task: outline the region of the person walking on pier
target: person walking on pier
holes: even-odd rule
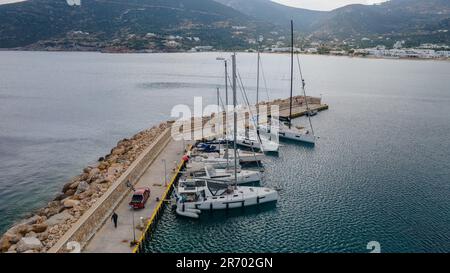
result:
[[[117,228],[118,215],[114,212],[113,213],[111,219],[113,221],[115,229],[116,228]]]

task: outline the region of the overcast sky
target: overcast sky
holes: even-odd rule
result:
[[[356,4],[354,3],[365,4],[371,4],[383,2],[386,2],[386,0],[273,0],[276,2],[292,6],[309,9],[318,10],[330,10],[350,4]]]
[[[288,5],[304,8],[318,10],[331,10],[335,8],[354,3],[369,4],[384,2],[387,0],[275,0],[273,1]],[[18,2],[22,0],[0,0],[0,4],[15,2]]]

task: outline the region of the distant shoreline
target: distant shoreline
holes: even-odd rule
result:
[[[234,52],[241,53],[255,53],[257,52],[237,51],[228,50],[216,51],[202,51],[198,52],[180,51],[168,51],[148,52],[132,51],[116,52],[112,52],[97,50],[50,50],[40,49],[34,50],[18,48],[11,49],[5,48],[0,48],[0,52],[52,52],[75,53],[73,52],[82,53],[90,53],[113,54],[178,54],[183,53],[187,54],[210,53]],[[335,55],[337,54],[318,54],[301,52],[300,55],[317,56],[343,57],[352,58],[364,59],[387,60],[405,60],[428,61],[450,61],[450,58],[422,58],[400,57],[389,57],[367,56]],[[267,54],[281,54],[279,55],[289,54],[289,52],[261,52]]]

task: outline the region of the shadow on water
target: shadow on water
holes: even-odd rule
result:
[[[287,139],[281,139],[280,137],[280,141],[281,145],[286,144],[292,145],[296,145],[307,148],[312,149],[315,147],[315,144],[307,143],[308,142],[303,142]]]
[[[240,208],[236,208],[227,210],[222,210],[202,211],[199,219],[194,220],[201,224],[207,223],[209,224],[220,223],[224,221],[224,219],[237,218],[242,217],[246,217],[263,213],[271,211],[275,211],[277,207],[275,202],[269,202],[271,203],[266,203],[258,205]],[[176,216],[181,221],[193,221],[193,219],[188,218],[180,216]],[[175,210],[173,210],[172,213],[176,214]]]

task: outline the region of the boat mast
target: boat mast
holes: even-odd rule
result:
[[[293,24],[293,20],[291,20],[291,73],[290,92],[290,101],[289,120],[289,128],[291,128],[292,111],[292,107],[293,89],[293,67],[294,59],[293,61],[294,55],[294,43]]]
[[[228,107],[228,74],[227,69],[228,65],[227,64],[227,60],[224,61],[225,65],[225,93],[226,99],[225,97],[226,107]]]
[[[217,119],[216,124],[220,124],[219,122],[219,118],[222,118],[220,117],[219,116],[221,112],[220,109],[220,97],[219,88],[217,88],[217,106],[218,106],[217,110],[217,114],[216,119]],[[220,150],[221,146],[219,141],[219,147],[218,154],[219,152],[219,157],[220,159],[221,151]],[[217,127],[216,130],[219,130],[220,129],[220,125],[218,129]]]
[[[305,80],[304,80],[302,71],[299,58],[297,54],[298,69],[299,67],[300,76],[302,84],[302,89],[304,96],[304,98],[308,115],[307,114],[311,130],[313,137],[315,137],[314,131],[311,119],[311,115],[310,114],[311,112],[307,98],[305,85],[306,86]]]
[[[229,159],[228,146],[229,148],[228,139],[228,95],[228,63],[226,59],[225,58],[224,64],[225,62],[225,97],[226,95],[225,102],[225,110],[224,108],[225,114],[225,130],[226,148],[226,152],[227,166],[227,170],[229,166]]]
[[[259,100],[259,94],[260,76],[260,45],[258,41],[257,58],[257,78],[256,103],[257,121],[256,126],[259,127],[259,104],[258,106]],[[257,130],[258,133],[258,128],[256,128]]]
[[[232,68],[233,98],[233,104],[234,124],[234,139],[233,143],[234,153],[234,167],[235,185],[237,188],[237,147],[236,143],[237,139],[237,117],[236,106],[237,102],[236,97],[237,97],[236,92],[237,88],[236,81],[236,54],[235,52],[232,56]]]

